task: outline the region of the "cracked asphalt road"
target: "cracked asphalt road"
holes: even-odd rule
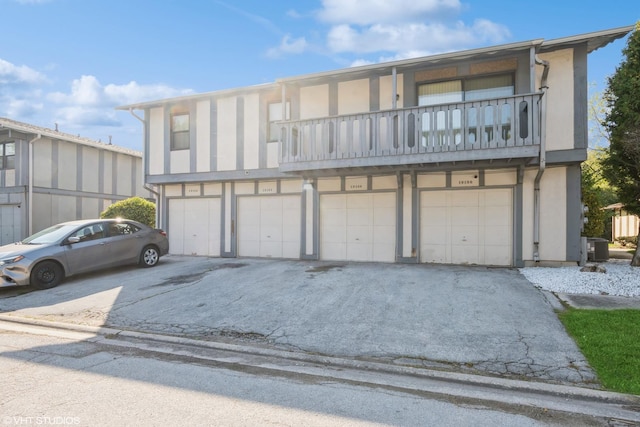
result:
[[[232,259],[168,256],[154,269],[130,268],[75,278],[54,289],[34,293],[24,289],[0,289],[0,312],[9,315],[231,342],[238,341],[248,344],[326,355],[377,360],[395,364],[535,379],[563,383],[595,385],[596,378],[573,341],[569,338],[544,294],[533,286],[515,269],[458,266],[346,263],[255,259]]]

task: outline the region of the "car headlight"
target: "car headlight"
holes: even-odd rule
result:
[[[12,264],[20,261],[25,258],[23,255],[18,255],[13,257],[5,258],[0,260],[0,266],[8,264]]]

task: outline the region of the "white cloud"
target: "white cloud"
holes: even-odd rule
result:
[[[417,51],[429,54],[454,50],[476,45],[480,42],[488,42],[492,43],[501,42],[509,36],[509,32],[506,27],[484,20],[478,20],[471,26],[467,26],[463,22],[459,22],[452,26],[441,23],[426,24],[422,23],[410,23],[399,26],[393,25],[377,24],[361,28],[356,28],[346,24],[334,26],[327,35],[327,43],[330,50],[339,53],[348,52],[352,53],[395,52],[402,57],[407,57],[406,52]]]
[[[289,35],[285,35],[282,39],[280,45],[276,47],[269,49],[266,53],[268,57],[273,58],[277,58],[287,54],[298,54],[302,53],[307,49],[308,45],[307,40],[303,37],[294,39]]]
[[[191,89],[176,89],[162,84],[152,85],[141,85],[134,81],[123,85],[111,84],[103,86],[95,76],[85,75],[72,82],[70,93],[55,92],[48,95],[46,99],[60,106],[56,108],[56,120],[63,124],[67,124],[91,126],[117,126],[121,123],[117,118],[117,112],[113,109],[117,106],[149,100],[168,98],[186,95],[193,93]]]
[[[343,24],[366,25],[390,23],[397,25],[406,22],[418,22],[425,19],[459,12],[461,8],[460,0],[337,0],[322,0],[323,8],[318,13],[318,18],[322,21],[334,24]]]
[[[0,59],[0,85],[4,86],[5,85],[25,84],[30,85],[42,83],[46,81],[45,76],[37,71],[23,65],[21,66],[17,66],[5,60]]]

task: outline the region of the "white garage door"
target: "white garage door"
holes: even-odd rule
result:
[[[169,204],[169,226],[168,235],[171,254],[194,255],[220,256],[220,208],[221,204],[219,198],[194,198],[192,199],[170,199]]]
[[[21,218],[23,210],[16,205],[0,205],[0,245],[4,245],[16,242],[21,240]]]
[[[422,192],[420,199],[421,203],[420,218],[420,258],[422,262],[511,266],[512,262],[512,189],[475,189],[473,190],[441,191]]]
[[[237,214],[238,222],[238,256],[286,258],[300,258],[300,231],[301,201],[299,194],[294,196],[254,196],[238,197],[238,210]]]
[[[394,262],[396,250],[396,193],[359,193],[357,194],[321,195],[320,200],[320,257],[324,260],[340,260]]]

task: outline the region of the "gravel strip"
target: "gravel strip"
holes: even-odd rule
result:
[[[526,278],[536,286],[542,289],[554,292],[570,294],[592,294],[634,297],[640,296],[640,267],[630,267],[630,260],[611,259],[610,261],[597,264],[607,269],[605,273],[591,272],[581,272],[579,266],[571,267],[529,267],[518,269]]]

